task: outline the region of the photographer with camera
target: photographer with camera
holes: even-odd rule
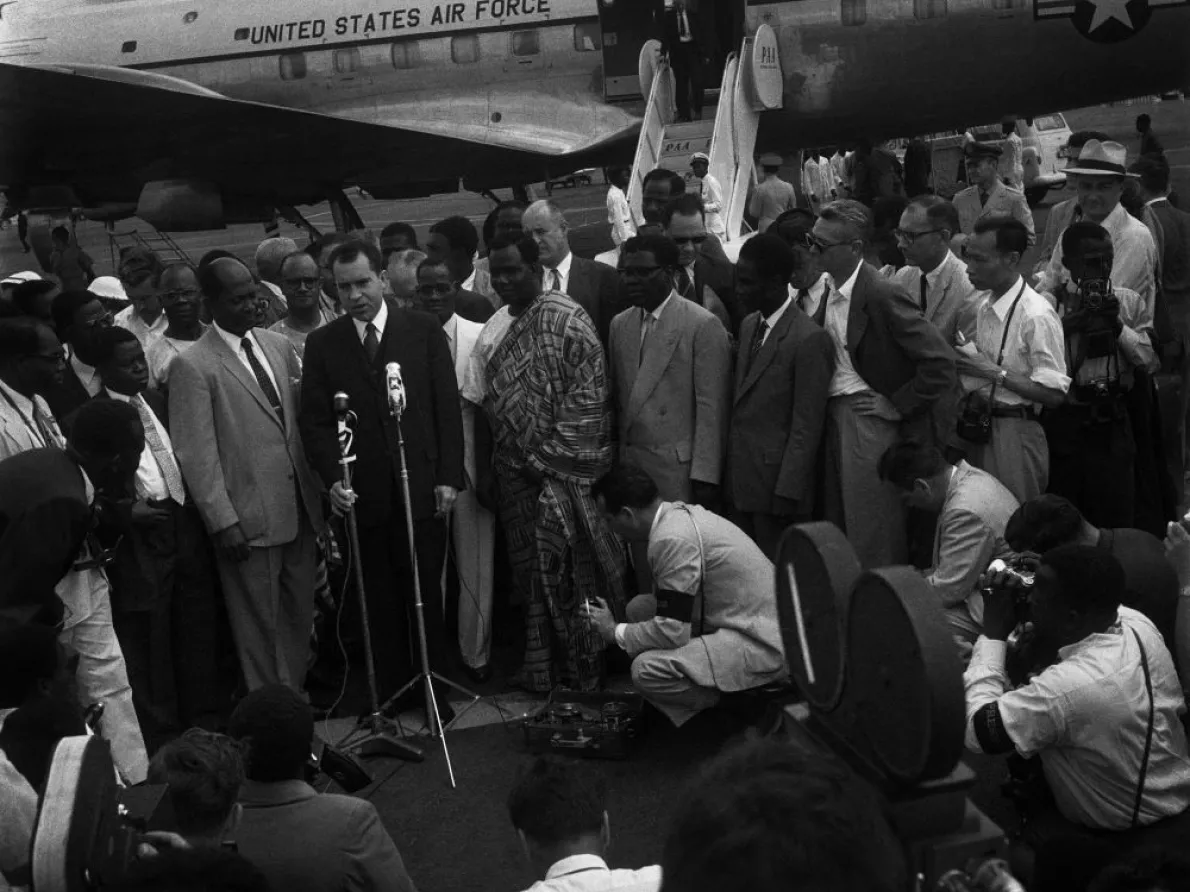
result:
[[[1130,527],[1134,525],[1136,494],[1135,471],[1136,443],[1127,402],[1136,370],[1156,371],[1159,363],[1152,344],[1153,310],[1134,290],[1112,286],[1113,252],[1111,236],[1100,224],[1085,220],[1069,225],[1060,240],[1071,283],[1057,287],[1054,294],[1065,337],[1067,373],[1073,381],[1062,405],[1044,412],[1041,420],[1050,448],[1050,491],[1078,504],[1089,521],[1095,525]]]
[[[1017,270],[1028,244],[1028,232],[1020,221],[1005,217],[980,219],[963,248],[971,284],[983,292],[974,303],[975,337],[968,342],[960,330],[956,336],[957,365],[964,394],[961,400],[957,434],[971,464],[996,476],[1020,502],[1045,492],[1049,474],[1049,450],[1037,415],[1042,407],[1059,407],[1069,386],[1060,320],[1050,304],[1027,284]]]
[[[1141,613],[1121,605],[1125,577],[1119,562],[1101,548],[1066,544],[1012,568],[993,573],[984,580],[984,628],[964,676],[967,720],[966,743],[970,750],[994,755],[1015,753],[1026,760],[1039,758],[1042,771],[1016,800],[1024,820],[1024,838],[1037,856],[1031,892],[1082,889],[1102,866],[1137,847],[1168,842],[1186,831],[1190,791],[1190,755],[1181,718],[1186,706],[1171,656],[1154,624]],[[1019,688],[1011,689],[1005,666],[1013,632],[1024,619],[1023,634],[1045,642],[1056,651],[1058,660]]]

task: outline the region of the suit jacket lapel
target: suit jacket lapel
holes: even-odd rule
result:
[[[273,408],[269,403],[254,375],[247,368],[238,356],[213,327],[204,337],[210,338],[213,346],[223,365],[240,384],[248,391],[265,413],[269,416],[279,425],[283,425]]]
[[[868,271],[865,264],[861,260],[861,266],[852,291],[849,308],[846,343],[848,352],[853,355],[866,330],[868,319],[866,312],[866,300]]]
[[[263,354],[273,373],[281,402],[284,415],[284,427],[292,427],[296,419],[297,408],[294,398],[294,389],[289,386],[289,377],[288,364],[279,344],[263,339],[258,339]]]
[[[626,413],[629,419],[634,418],[648,397],[656,387],[676,348],[679,334],[679,316],[684,310],[677,297],[671,295],[670,302],[651,333],[648,346],[633,382]],[[641,321],[638,313],[636,327],[639,341]]]
[[[760,350],[752,361],[743,380],[739,395],[742,396],[758,379],[775,357],[779,349],[779,344],[789,333],[796,310],[796,306],[792,301],[765,340]],[[751,345],[751,336],[748,341],[741,342],[741,347],[745,350],[749,350]],[[749,365],[746,352],[743,358],[744,365]],[[757,330],[755,324],[751,331]]]
[[[747,315],[741,325],[739,345],[740,349],[736,356],[735,369],[735,383],[734,392],[736,402],[743,394],[743,387],[746,368],[747,358],[743,351],[747,350],[754,337],[756,327],[759,323],[760,316],[758,312],[754,312]]]

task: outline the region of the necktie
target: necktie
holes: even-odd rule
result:
[[[808,290],[804,288],[798,290],[796,299],[798,307],[804,312],[808,312],[807,307],[810,296]]]
[[[985,190],[980,190],[979,194],[981,207],[985,206],[988,200],[989,194]]]
[[[690,300],[693,283],[685,266],[679,268],[677,279],[677,289],[680,295]]]
[[[688,41],[691,37],[691,33],[685,7],[679,7],[678,12],[678,16],[679,36],[682,41]]]
[[[550,269],[550,290],[555,291],[562,291],[560,276],[558,269]]]
[[[925,313],[927,309],[928,280],[926,275],[922,274],[920,278],[920,306],[923,313]]]
[[[185,499],[182,477],[172,451],[166,447],[157,429],[152,411],[143,398],[138,395],[133,401],[139,413],[145,432],[145,440],[161,471],[170,497],[176,504],[183,504]]]
[[[33,420],[46,447],[51,448],[64,448],[65,442],[56,422],[52,416],[47,416],[41,409],[35,400],[33,406]]]
[[[369,363],[374,362],[379,351],[379,340],[376,327],[370,322],[365,325],[365,332],[363,344]]]
[[[281,401],[278,393],[269,376],[260,361],[255,355],[253,344],[250,338],[244,337],[241,342],[243,349],[258,383],[268,402],[272,406],[280,420],[284,421],[284,416]]]
[[[750,371],[751,367],[763,344],[764,338],[768,328],[767,322],[762,319],[760,321],[751,344],[749,352],[746,372]]]
[[[643,365],[646,353],[646,347],[649,335],[651,332],[654,319],[651,313],[642,310],[641,333],[640,347],[638,361],[638,365]]]

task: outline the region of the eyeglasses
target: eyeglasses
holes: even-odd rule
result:
[[[851,241],[831,242],[826,241],[811,233],[807,233],[805,240],[805,244],[808,249],[823,252],[835,247],[848,246],[853,243]]]
[[[60,349],[53,353],[37,353],[29,354],[27,358],[41,360],[49,363],[53,363],[56,366],[64,365],[66,361],[66,355],[64,350]]]
[[[285,285],[296,290],[313,290],[321,286],[321,278],[317,277],[301,277],[299,278],[288,278],[284,279]]]
[[[454,283],[439,283],[435,284],[418,285],[415,292],[423,296],[429,296],[433,295],[444,296],[450,293],[454,290]]]
[[[104,329],[114,326],[114,315],[107,311],[104,315],[78,324],[80,328],[89,330]]]
[[[654,265],[645,267],[640,266],[634,267],[626,267],[616,270],[620,276],[626,278],[645,278],[663,269],[661,266]]]
[[[703,244],[707,238],[707,234],[702,235],[686,237],[672,237],[672,239],[676,244],[680,246],[689,244],[697,246]]]
[[[938,228],[917,232],[913,232],[897,228],[893,232],[896,239],[910,245],[914,244],[918,238],[927,235],[944,231],[943,229]]]

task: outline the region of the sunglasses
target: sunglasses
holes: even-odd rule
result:
[[[807,233],[805,240],[805,244],[808,249],[823,252],[835,247],[846,246],[850,246],[852,241],[830,242],[826,241],[811,233]]]

